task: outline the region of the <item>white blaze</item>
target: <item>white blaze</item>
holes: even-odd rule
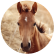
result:
[[[27,17],[25,17],[25,21],[27,22]]]

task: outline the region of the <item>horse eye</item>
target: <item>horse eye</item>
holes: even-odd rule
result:
[[[33,25],[34,27],[36,25],[36,21]]]
[[[16,24],[21,25],[19,23]]]

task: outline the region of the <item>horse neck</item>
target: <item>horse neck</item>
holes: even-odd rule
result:
[[[35,32],[33,37],[31,41],[31,49],[29,50],[32,50],[32,53],[36,52],[40,50],[47,45],[50,40],[49,37],[48,39],[46,35],[39,32],[37,28],[35,28]]]
[[[36,44],[36,48],[39,52],[40,51],[40,47],[39,36],[38,37],[39,32],[37,31],[35,31],[34,38],[35,41],[33,42]]]
[[[37,47],[35,48],[39,50],[38,51],[40,50],[48,44],[50,40],[46,35],[45,33],[40,33],[37,28],[36,28],[34,36],[35,41],[34,41]]]
[[[38,36],[39,36],[39,40],[41,49],[42,49],[48,44],[50,40],[49,36],[48,36],[44,33],[39,33]]]
[[[40,45],[38,35],[38,34],[35,30],[35,33],[31,41],[31,48],[29,52],[33,53],[39,51],[40,49]]]

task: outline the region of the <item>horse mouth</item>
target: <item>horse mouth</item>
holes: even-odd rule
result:
[[[31,49],[29,48],[25,48],[27,47],[21,49],[25,52],[27,52]]]

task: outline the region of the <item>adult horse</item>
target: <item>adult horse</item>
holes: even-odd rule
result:
[[[19,28],[20,36],[22,40],[21,45],[22,50],[25,52],[29,53],[33,53],[38,51],[45,47],[49,42],[49,41],[52,39],[48,37],[45,33],[43,26],[41,27],[36,23],[35,18],[35,14],[37,10],[37,3],[35,1],[32,7],[31,12],[25,3],[24,7],[25,7],[23,10],[22,5],[19,1],[17,4],[17,9],[20,14],[19,21],[18,22]]]

